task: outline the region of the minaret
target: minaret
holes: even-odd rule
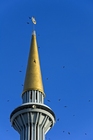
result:
[[[45,105],[44,103],[44,99],[45,95],[43,87],[42,78],[40,67],[40,66],[37,43],[36,38],[36,34],[34,30],[32,33],[32,38],[31,43],[29,56],[27,68],[26,74],[23,91],[22,94],[22,105],[13,110],[13,111],[10,116],[10,120],[13,127],[20,135],[20,140],[43,140],[45,139],[45,135],[54,124],[55,122],[55,115],[51,108]]]

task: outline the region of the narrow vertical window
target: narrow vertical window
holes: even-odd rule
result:
[[[32,101],[32,93],[31,91],[30,98]]]
[[[37,100],[37,90],[36,92],[36,102]]]

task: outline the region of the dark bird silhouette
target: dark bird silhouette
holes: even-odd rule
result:
[[[23,87],[23,84],[22,85]]]
[[[31,17],[28,18],[31,19]]]
[[[65,68],[65,66],[62,67]]]
[[[59,121],[59,118],[56,120]]]
[[[70,132],[67,133],[70,135]]]
[[[21,70],[18,72],[23,72]]]
[[[63,129],[63,134],[65,132]]]
[[[49,102],[50,102],[50,100],[46,100]]]
[[[48,78],[45,79],[48,80]]]
[[[87,133],[84,134],[87,135]]]
[[[62,99],[57,100],[60,101]]]
[[[9,100],[6,101],[9,102]]]
[[[34,63],[36,63],[36,60],[34,58]]]
[[[26,23],[29,24],[29,22]]]
[[[63,106],[66,108],[68,106]]]
[[[90,102],[92,100],[87,100]]]

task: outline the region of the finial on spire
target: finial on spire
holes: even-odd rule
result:
[[[36,21],[34,17],[30,18],[32,19],[33,26],[33,30],[34,32],[35,28]]]
[[[33,29],[32,35],[36,35],[35,29],[34,31]]]
[[[36,21],[34,17],[32,17],[32,20],[33,24],[36,24]]]

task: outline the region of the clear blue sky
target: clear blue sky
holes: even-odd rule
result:
[[[22,101],[21,96],[25,75],[30,44],[32,29],[32,24],[28,17],[31,16],[35,16],[37,22],[36,29],[38,46],[40,47],[39,51],[42,73],[45,92],[46,96],[45,100],[45,104],[51,107],[55,113],[57,119],[59,118],[55,125],[47,134],[47,140],[93,140],[93,1],[91,0],[0,0],[0,140],[20,140],[19,135],[11,126],[9,118],[11,113],[13,109],[20,105]],[[51,99],[51,102],[46,101]],[[31,24],[27,24],[28,21]],[[67,133],[70,132],[70,135]],[[23,71],[20,73],[19,71]]]

